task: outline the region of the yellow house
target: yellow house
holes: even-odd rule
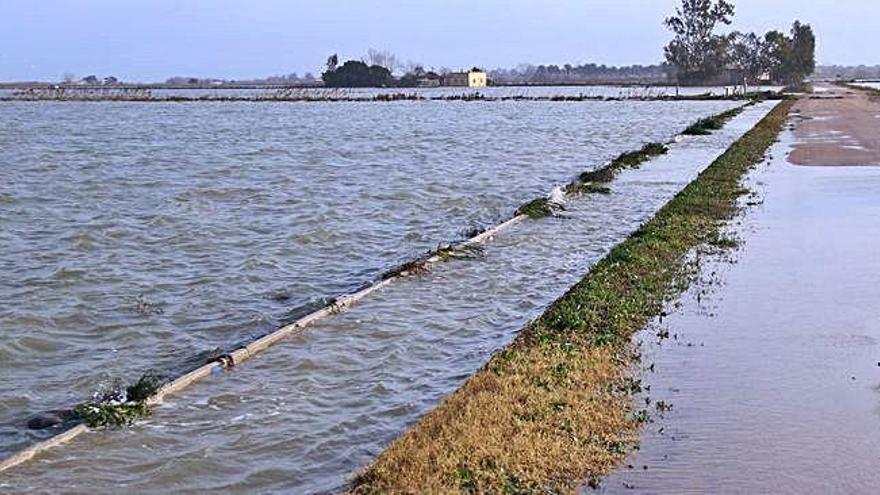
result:
[[[443,86],[460,87],[470,87],[474,88],[485,87],[488,85],[488,77],[486,72],[477,68],[464,72],[459,72],[446,74],[443,79]]]

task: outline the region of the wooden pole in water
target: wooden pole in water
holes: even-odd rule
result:
[[[161,387],[145,401],[148,406],[160,405],[166,396],[177,393],[206,377],[242,363],[296,332],[312,324],[350,308],[363,299],[396,281],[411,274],[407,272],[402,272],[394,276],[376,283],[359,291],[342,297],[338,300],[246,345],[177,378]],[[22,464],[43,452],[66,443],[90,429],[84,424],[80,423],[46,440],[39,442],[0,461],[0,472]],[[457,247],[466,247],[488,242],[502,231],[512,227],[526,219],[527,215],[519,215],[460,243]],[[426,263],[433,264],[443,261],[440,256],[435,255],[428,259]]]

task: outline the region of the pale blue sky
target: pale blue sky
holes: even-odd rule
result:
[[[58,80],[63,73],[114,75],[130,81],[163,80],[172,75],[231,78],[262,77],[273,74],[317,72],[329,53],[338,52],[342,58],[361,58],[369,47],[391,50],[403,60],[418,61],[428,66],[457,68],[467,66],[510,67],[520,63],[563,63],[649,64],[662,60],[662,47],[670,38],[661,23],[678,2],[671,0],[317,0],[296,1],[263,0],[0,0],[0,80]],[[819,39],[819,63],[880,64],[880,3],[875,0],[738,0],[735,29],[765,31],[771,28],[787,28],[795,18],[813,24]]]

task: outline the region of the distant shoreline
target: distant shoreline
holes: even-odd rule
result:
[[[333,88],[327,87],[322,84],[257,84],[189,85],[154,83],[143,83],[100,85],[69,84],[42,82],[0,82],[0,90],[53,89],[99,90],[139,89],[144,90],[258,90],[281,89],[398,89],[402,90],[421,89],[438,89],[436,88],[398,87],[371,87]],[[666,81],[641,82],[633,81],[598,81],[594,82],[523,82],[495,83],[488,87],[601,87],[605,86],[628,87],[712,87],[726,86],[717,84],[682,85]]]

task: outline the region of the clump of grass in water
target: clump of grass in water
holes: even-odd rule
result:
[[[519,207],[515,214],[516,216],[525,215],[532,219],[538,219],[556,215],[560,210],[564,210],[564,206],[561,205],[552,201],[548,198],[537,198]]]
[[[407,275],[423,275],[430,272],[430,268],[426,257],[422,257],[417,259],[406,262],[397,267],[387,271],[382,275],[381,279],[386,280],[400,276]]]
[[[615,177],[615,172],[611,167],[608,166],[595,170],[584,172],[579,175],[578,180],[583,183],[597,183],[595,182],[603,183],[610,182]]]
[[[606,165],[598,169],[581,173],[576,180],[566,186],[566,192],[570,194],[593,193],[609,194],[611,190],[596,183],[610,183],[618,172],[627,168],[635,168],[651,158],[668,153],[669,148],[663,143],[649,143],[636,151],[623,153]]]
[[[576,194],[611,194],[611,189],[605,185],[593,182],[583,182],[577,181],[566,186],[565,191],[566,193],[571,195]]]
[[[661,143],[649,143],[637,151],[624,153],[613,160],[611,166],[616,170],[635,167],[654,156],[658,156],[668,152],[668,147]]]
[[[99,392],[96,397],[75,407],[73,411],[76,417],[81,420],[89,427],[116,427],[127,426],[144,417],[149,416],[150,409],[146,401],[158,391],[166,380],[156,373],[147,372],[137,382],[123,389],[118,382],[112,385],[109,390]]]
[[[635,414],[627,382],[634,357],[628,351],[631,337],[662,311],[665,303],[685,289],[694,271],[686,253],[717,237],[723,226],[736,212],[742,191],[740,180],[755,164],[759,163],[782,129],[792,102],[787,100],[777,107],[756,126],[733,145],[649,221],[598,263],[587,277],[570,290],[470,379],[388,448],[353,481],[352,493],[437,493],[463,491],[474,493],[502,492],[513,484],[515,491],[563,493],[573,492],[585,480],[598,480],[625,459],[627,449],[638,437],[637,430],[648,417],[645,409]]]
[[[476,244],[460,244],[462,245],[446,246],[437,249],[436,254],[443,262],[453,259],[477,259],[482,257],[485,253],[485,249],[483,246]]]
[[[743,112],[745,108],[755,103],[755,100],[747,104],[722,113],[708,118],[700,119],[682,132],[686,135],[709,135],[713,131],[722,129],[727,122],[738,115]]]
[[[721,129],[724,125],[714,118],[706,118],[698,121],[687,128],[683,133],[686,135],[708,135],[712,133],[712,131]]]

